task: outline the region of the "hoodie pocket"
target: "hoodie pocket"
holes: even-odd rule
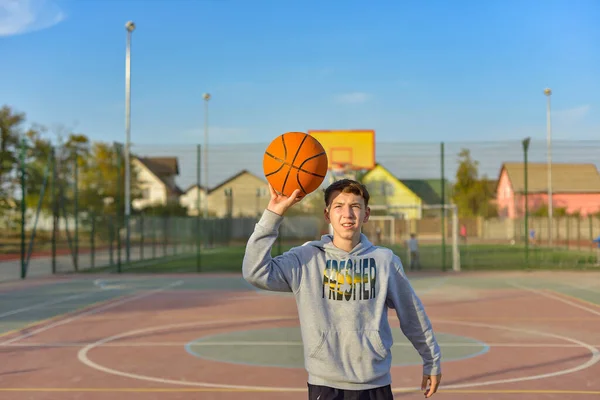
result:
[[[323,378],[335,381],[366,382],[372,381],[388,373],[391,361],[388,356],[389,352],[383,344],[379,331],[375,330],[367,330],[363,331],[330,331],[322,332],[321,337],[308,356],[307,368],[309,372]]]

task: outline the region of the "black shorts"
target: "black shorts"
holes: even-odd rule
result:
[[[345,390],[322,386],[308,384],[308,399],[311,400],[393,400],[394,398],[390,385],[385,386],[372,389],[362,390]]]

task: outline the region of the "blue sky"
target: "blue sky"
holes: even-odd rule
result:
[[[600,2],[592,0],[471,1],[237,0],[18,0],[0,0],[0,73],[2,77],[0,101],[26,113],[30,122],[37,122],[56,130],[64,129],[85,133],[94,140],[124,141],[124,85],[125,21],[136,22],[132,53],[132,141],[137,145],[193,145],[201,142],[204,119],[202,93],[210,91],[210,143],[266,143],[287,130],[375,128],[378,142],[497,141],[527,137],[546,138],[546,101],[542,89],[552,87],[553,135],[556,141],[571,136],[578,139],[600,139],[600,23]]]

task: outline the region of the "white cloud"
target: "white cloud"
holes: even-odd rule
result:
[[[352,92],[338,95],[335,99],[337,103],[354,104],[358,104],[367,102],[371,98],[370,94],[363,92]]]
[[[554,116],[558,121],[563,122],[572,122],[580,120],[584,118],[589,112],[591,107],[588,103],[587,105],[582,105],[580,106],[562,110],[551,111],[551,116]]]
[[[37,31],[49,28],[65,20],[66,15],[55,3],[50,0],[0,0],[0,37],[12,36],[30,32]]]

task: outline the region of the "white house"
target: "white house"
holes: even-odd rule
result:
[[[200,187],[196,184],[194,184],[184,191],[184,192],[180,197],[180,205],[186,208],[188,215],[194,216],[198,215],[198,196],[200,196],[200,207],[201,213],[204,208],[206,199],[206,190],[204,187]]]
[[[178,162],[176,157],[136,157],[131,160],[133,168],[137,174],[136,177],[138,185],[141,191],[141,198],[132,201],[132,207],[138,210],[149,206],[164,205],[168,203],[179,201],[179,197],[182,193],[181,189],[175,184],[175,178],[179,173],[179,169]]]

